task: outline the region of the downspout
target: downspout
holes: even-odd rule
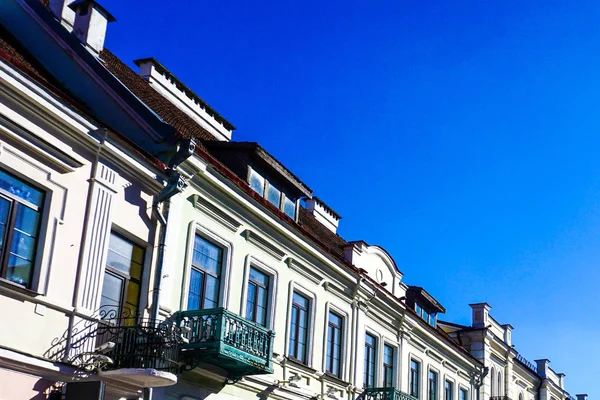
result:
[[[160,291],[163,275],[163,267],[166,244],[165,237],[166,239],[168,217],[170,201],[171,197],[182,192],[185,186],[185,182],[181,174],[177,171],[177,167],[186,160],[194,153],[196,145],[194,139],[187,139],[181,141],[177,152],[170,161],[166,171],[168,176],[167,184],[159,194],[155,198],[152,208],[152,213],[160,225],[158,249],[152,300],[151,319],[155,324],[158,319],[160,299]],[[164,202],[162,214],[158,206]]]
[[[483,386],[484,379],[487,375],[489,373],[489,369],[488,367],[484,367],[483,370],[483,372],[481,373],[479,382],[477,382],[475,383],[476,391],[476,400],[480,400],[480,390],[481,386]]]

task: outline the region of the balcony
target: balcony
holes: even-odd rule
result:
[[[394,387],[383,387],[379,388],[367,388],[363,391],[362,396],[363,400],[417,400],[416,398],[403,392],[399,390]]]
[[[182,329],[184,341],[182,345],[181,358],[185,364],[184,369],[191,370],[201,364],[210,364],[226,371],[227,378],[235,380],[247,375],[253,375],[273,373],[272,361],[274,332],[222,308],[181,311],[174,315],[177,326]]]

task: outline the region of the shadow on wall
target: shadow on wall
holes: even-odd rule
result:
[[[149,228],[151,227],[151,221],[148,215],[148,211],[149,207],[148,203],[142,198],[141,194],[141,190],[137,186],[131,185],[124,189],[124,198],[126,202],[132,205],[137,206],[138,210],[138,214],[145,225]]]
[[[50,388],[54,385],[55,382],[51,382],[43,379],[40,379],[33,385],[32,390],[38,393],[29,399],[30,400],[44,400],[48,399],[46,394]]]

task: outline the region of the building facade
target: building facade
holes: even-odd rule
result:
[[[495,323],[486,304],[475,305],[472,328],[438,321],[445,308],[421,286],[410,286],[386,249],[361,241],[347,241],[336,233],[341,217],[303,182],[257,143],[233,141],[235,127],[154,58],[136,60],[137,73],[103,46],[113,16],[94,0],[6,0],[0,4],[0,117],[0,231],[3,235],[0,303],[10,324],[0,325],[0,399],[207,399],[234,398],[410,400],[477,400],[501,397],[516,400],[559,400],[567,398],[562,374],[555,374],[542,359],[535,367],[521,359],[511,345],[510,326]]]

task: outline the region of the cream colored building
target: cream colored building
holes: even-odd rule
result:
[[[392,257],[383,248],[360,241],[346,241],[336,233],[341,217],[305,184],[259,144],[231,142],[235,127],[154,58],[137,60],[137,74],[103,46],[112,15],[95,1],[52,0],[45,6],[37,0],[7,0],[0,4],[1,30],[44,69],[39,81],[5,57],[7,77],[1,77],[3,122],[0,168],[42,190],[41,228],[31,281],[23,287],[0,281],[0,301],[20,327],[0,326],[0,399],[42,398],[51,387],[64,391],[71,400],[78,382],[106,382],[104,398],[203,399],[236,398],[410,400],[475,400],[505,395],[514,400],[561,400],[565,395],[562,380],[554,381],[551,369],[546,369],[544,398],[532,386],[541,375],[511,354],[509,329],[501,325],[472,331],[487,334],[479,349],[475,332],[470,347],[456,338],[461,327],[436,321],[446,309],[422,287],[408,285]],[[80,326],[96,328],[102,306],[121,314],[131,308],[141,319],[129,319],[112,341],[98,341]],[[130,244],[129,275],[110,261],[124,241]],[[108,290],[118,284],[133,285],[140,295],[128,299],[129,289],[118,299]],[[51,81],[63,83],[63,98],[52,91]],[[21,130],[9,140],[4,136],[17,124]],[[133,346],[123,347],[133,331],[137,335]],[[160,331],[158,342],[145,333]],[[492,387],[498,375],[502,385]]]

